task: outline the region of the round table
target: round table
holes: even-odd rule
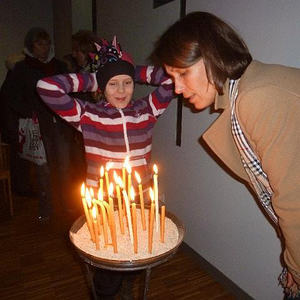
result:
[[[69,236],[71,241],[80,257],[84,261],[86,266],[88,279],[91,284],[94,296],[96,300],[95,288],[93,284],[92,275],[90,268],[90,266],[103,269],[114,271],[131,271],[144,270],[146,271],[144,288],[144,292],[143,299],[147,299],[147,294],[148,290],[151,271],[152,268],[165,262],[169,260],[176,253],[178,248],[182,242],[184,237],[185,230],[183,225],[181,221],[174,215],[166,210],[166,216],[172,220],[177,227],[178,231],[178,239],[177,244],[173,248],[166,252],[157,256],[144,259],[135,260],[129,261],[122,261],[105,259],[100,257],[95,256],[85,252],[77,246],[74,242],[73,236],[83,225],[86,221],[84,216],[79,217],[73,224],[69,232]]]

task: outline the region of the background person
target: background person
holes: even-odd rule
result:
[[[16,160],[13,169],[17,175],[17,178],[13,176],[13,180],[16,180],[16,184],[27,180],[29,174],[25,173],[22,165],[24,161],[18,157],[19,146],[18,121],[22,118],[31,118],[36,116],[39,123],[42,141],[46,152],[46,158],[47,162],[41,165],[34,165],[37,190],[39,201],[39,220],[42,222],[49,219],[52,212],[54,196],[60,195],[56,202],[57,211],[61,210],[60,205],[64,204],[62,198],[65,194],[61,193],[61,189],[68,186],[68,166],[60,161],[66,162],[68,157],[72,139],[70,133],[71,127],[65,122],[56,116],[40,99],[36,91],[36,84],[39,79],[44,77],[66,72],[65,64],[54,57],[54,51],[51,45],[51,40],[49,35],[45,29],[37,27],[33,27],[27,33],[24,40],[24,59],[16,63],[3,84],[1,92],[8,107],[17,121],[12,123],[10,127],[13,156]],[[54,183],[51,179],[56,179],[60,178],[60,181]]]

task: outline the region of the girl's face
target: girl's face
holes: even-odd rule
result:
[[[41,61],[46,61],[48,57],[50,49],[51,43],[51,41],[49,40],[39,40],[33,43],[32,53],[34,57]]]
[[[132,78],[128,75],[118,75],[111,78],[106,85],[104,94],[108,102],[113,106],[117,108],[125,108],[129,103],[131,101],[134,89],[134,83]]]
[[[183,98],[189,99],[189,102],[194,105],[195,108],[199,110],[204,109],[211,105],[214,101],[217,91],[214,85],[209,82],[207,76],[205,66],[202,58],[198,62],[191,66],[186,68],[179,68],[165,65],[166,72],[172,77],[175,84],[175,92],[178,94],[183,94]]]

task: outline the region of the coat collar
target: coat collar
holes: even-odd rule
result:
[[[237,175],[244,180],[248,180],[248,177],[244,169],[240,158],[240,154],[235,144],[232,136],[231,127],[231,115],[229,95],[229,80],[227,80],[224,86],[224,95],[217,95],[215,99],[214,107],[216,111],[223,110],[219,117],[211,125],[208,129],[203,135],[203,139],[206,143],[217,156]]]

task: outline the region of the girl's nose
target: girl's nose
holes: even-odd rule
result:
[[[118,90],[119,92],[123,92],[125,88],[123,84],[119,84],[118,86]]]

